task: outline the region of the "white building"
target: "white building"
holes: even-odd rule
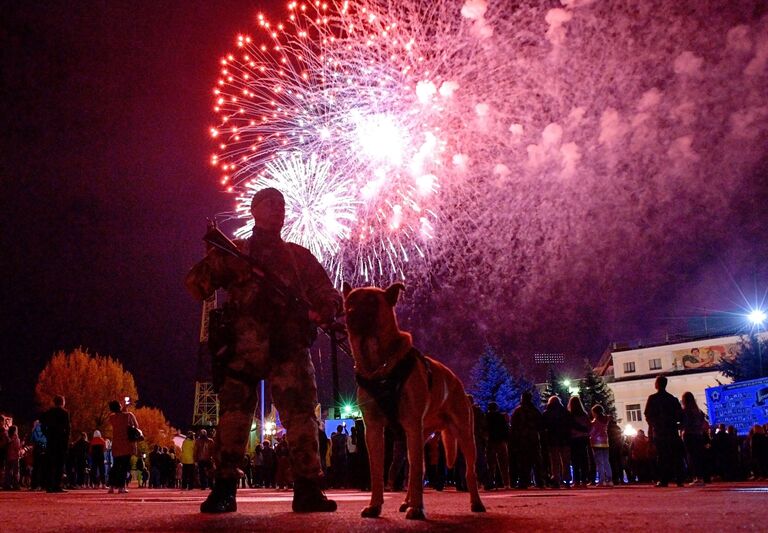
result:
[[[647,432],[648,426],[643,413],[648,396],[655,392],[654,384],[657,374],[664,374],[668,379],[667,391],[679,399],[687,391],[692,392],[701,410],[707,412],[705,388],[729,383],[733,381],[713,368],[724,357],[729,357],[737,352],[740,336],[725,336],[678,343],[610,350],[611,360],[602,370],[605,378],[614,395],[616,411],[623,428],[630,424],[636,429],[642,429]]]

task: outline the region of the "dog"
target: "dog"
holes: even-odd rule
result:
[[[423,488],[424,444],[432,432],[441,431],[448,467],[454,466],[459,446],[466,460],[466,476],[472,512],[484,512],[485,508],[480,499],[475,468],[476,456],[472,407],[461,382],[451,370],[436,360],[422,355],[413,347],[411,335],[399,329],[394,308],[404,287],[403,283],[394,283],[384,290],[375,287],[353,288],[345,282],[343,289],[346,322],[358,386],[358,400],[365,426],[365,439],[368,449],[372,491],[370,503],[360,514],[366,519],[380,516],[383,503],[384,481],[384,430],[387,425],[399,425],[405,434],[409,467],[408,492],[400,510],[409,519],[424,520]]]

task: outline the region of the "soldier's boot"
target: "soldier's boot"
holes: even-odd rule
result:
[[[237,485],[239,480],[235,479],[217,479],[212,490],[205,501],[201,505],[199,510],[203,513],[221,513],[234,512],[237,510],[236,499],[236,493]]]
[[[330,512],[336,511],[337,507],[336,502],[327,498],[323,493],[320,487],[318,480],[314,480],[303,478],[297,478],[294,482],[294,493],[292,507],[293,511],[297,513]]]

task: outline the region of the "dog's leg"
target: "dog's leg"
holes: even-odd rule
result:
[[[419,520],[425,520],[423,500],[424,452],[424,433],[422,421],[420,420],[406,431],[407,447],[409,467],[409,483],[407,497],[408,508],[406,514],[406,519]]]
[[[371,487],[371,499],[369,505],[362,510],[361,516],[365,518],[374,518],[380,516],[383,504],[384,482],[384,425],[377,423],[370,423],[366,419],[365,436],[366,445],[368,449]]]
[[[471,512],[485,512],[486,510],[480,498],[477,481],[476,464],[476,447],[474,437],[474,426],[470,410],[466,416],[461,416],[462,419],[457,421],[459,441],[459,446],[464,454],[466,462],[466,473],[467,487],[470,494],[471,508]]]

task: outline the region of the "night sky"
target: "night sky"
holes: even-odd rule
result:
[[[2,125],[0,163],[0,262],[2,305],[0,309],[0,408],[25,421],[34,415],[33,388],[37,375],[54,351],[80,346],[118,358],[135,377],[143,404],[161,407],[173,423],[183,428],[191,418],[200,308],[183,289],[183,275],[202,253],[206,217],[230,208],[229,198],[219,191],[216,173],[206,164],[212,149],[207,127],[212,124],[211,93],[219,56],[230,48],[236,33],[253,29],[258,5],[247,1],[103,2],[4,2],[0,12]],[[675,269],[675,261],[664,260],[666,281],[659,283],[659,272],[626,272],[612,294],[612,311],[593,314],[594,302],[582,309],[580,324],[564,324],[563,331],[554,331],[569,317],[558,317],[558,300],[535,311],[546,316],[538,326],[526,326],[524,352],[560,350],[597,359],[609,342],[662,334],[665,328],[686,326],[688,318],[714,311],[736,312],[764,296],[768,283],[767,250],[768,160],[763,146],[762,156],[721,205],[711,206],[717,234],[708,236],[704,225],[691,228],[692,239],[674,252],[688,255]],[[569,300],[568,309],[577,308],[590,287],[561,288],[559,298]],[[419,331],[419,341],[428,345],[428,327],[412,312],[406,321]],[[588,322],[594,316],[606,318],[606,324]],[[643,276],[654,278],[647,292]],[[430,305],[438,305],[446,299],[435,298]],[[466,372],[466,360],[457,365]]]

